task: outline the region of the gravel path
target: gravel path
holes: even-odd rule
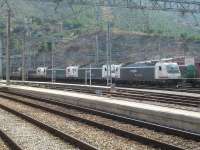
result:
[[[95,121],[105,124],[121,129],[131,132],[133,132],[143,136],[150,137],[160,141],[172,144],[183,147],[185,149],[189,149],[200,150],[200,142],[192,141],[194,140],[184,139],[180,137],[171,135],[167,135],[164,133],[151,130],[139,127],[140,126],[135,126],[133,125],[120,122],[94,115],[85,113],[72,109],[68,109],[61,107],[45,103],[37,101],[34,102],[37,104],[40,104],[44,106],[48,106],[48,107],[63,111],[69,113],[70,113],[73,115],[80,116],[80,117]],[[26,101],[33,102],[35,101],[26,98],[22,98]],[[21,98],[20,96],[19,98]]]
[[[0,138],[0,150],[9,150],[8,146],[5,144],[2,138]]]
[[[13,102],[5,99],[1,99],[0,103],[13,109],[17,110],[33,117],[45,123],[47,123],[55,127],[56,128],[61,130],[66,133],[69,133],[74,136],[87,142],[100,149],[104,149],[113,150],[115,149],[120,150],[149,150],[154,149],[152,148],[147,146],[131,140],[117,136],[116,135],[96,128],[68,119],[43,111],[39,109],[36,109],[19,103]]]
[[[1,109],[0,110],[0,128],[4,131],[12,138],[18,143],[19,143],[21,147],[25,150],[50,150],[58,150],[71,149],[75,149],[75,148],[67,143],[66,143],[58,138],[53,136],[45,131],[44,131],[37,127],[27,122],[8,112]]]

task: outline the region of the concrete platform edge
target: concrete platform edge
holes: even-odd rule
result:
[[[41,91],[36,91],[28,89],[22,89],[15,87],[10,86],[9,85],[8,90],[15,91],[20,93],[21,91],[23,94],[26,90],[27,94],[33,94],[38,96],[39,97],[54,99],[61,101],[65,101],[66,103],[75,105],[82,106],[107,112],[121,115],[123,116],[132,118],[142,120],[167,126],[184,130],[200,133],[200,114],[199,112],[199,117],[194,116],[188,116],[183,114],[179,114],[175,112],[174,113],[154,110],[148,109],[144,109],[132,106],[121,105],[113,103],[109,103],[104,101],[96,100],[91,100],[86,98],[60,95],[58,90],[58,94]],[[101,98],[104,99],[104,97]],[[105,98],[108,99],[110,98]]]

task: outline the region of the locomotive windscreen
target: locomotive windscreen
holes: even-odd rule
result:
[[[168,74],[169,73],[179,73],[180,72],[179,68],[177,64],[170,64],[166,66]]]

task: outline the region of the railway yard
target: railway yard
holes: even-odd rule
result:
[[[199,129],[200,125],[199,110],[199,104],[200,98],[197,93],[192,96],[192,93],[178,93],[174,94],[170,91],[142,90],[138,89],[116,88],[111,88],[107,87],[78,85],[56,83],[40,82],[31,82],[11,81],[12,84],[8,86],[2,80],[0,90],[0,108],[1,114],[0,118],[1,122],[0,131],[2,139],[0,143],[2,149],[32,149],[32,147],[39,149],[139,149],[191,149],[198,150],[200,147],[200,136]],[[141,103],[144,108],[125,107],[121,110],[120,106],[114,106],[119,104],[115,103],[115,100],[119,101]],[[176,110],[178,112],[162,112],[162,110],[156,110],[156,107],[163,107]],[[107,108],[100,102],[91,102],[94,101],[103,101],[105,99],[113,102],[106,104]],[[149,103],[149,111],[143,110]],[[159,116],[156,112],[160,111]],[[188,112],[191,114],[183,114]],[[175,116],[169,113],[174,113]],[[144,115],[150,115],[151,117]],[[150,111],[155,111],[154,113]]]
[[[0,150],[200,150],[200,13],[200,0],[0,0],[0,137]]]

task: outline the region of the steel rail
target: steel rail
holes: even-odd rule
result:
[[[157,98],[161,98],[171,101],[169,100],[173,100],[175,99],[176,101],[180,100],[178,101],[188,102],[196,104],[200,104],[200,96],[199,98],[197,97],[188,96],[180,95],[176,95],[164,93],[156,93],[149,91],[150,92],[144,91],[140,91],[124,89],[117,89],[117,92],[121,94],[125,93],[126,94],[130,94],[130,96],[133,94],[135,96],[139,95],[138,94],[144,97]]]
[[[31,123],[48,132],[55,136],[56,136],[68,143],[70,143],[80,148],[80,149],[89,150],[99,150],[93,146],[78,139],[61,131],[60,131],[57,129],[39,121],[29,116],[14,110],[8,107],[1,104],[0,103],[0,108],[17,116]]]
[[[93,109],[79,106],[65,103],[64,102],[53,99],[50,99],[38,97],[35,95],[30,94],[32,93],[27,94],[23,93],[24,94],[17,92],[18,93],[11,91],[5,91],[1,89],[0,91],[10,94],[16,95],[17,96],[21,96],[27,98],[33,99],[38,101],[45,102],[51,104],[56,105],[70,109],[74,109],[80,111],[88,113],[95,115],[98,115],[106,118],[128,123],[139,126],[143,127],[160,132],[164,132],[170,134],[183,137],[186,138],[200,141],[200,134],[189,131],[183,130],[178,129],[165,126],[153,123],[127,117],[111,113],[108,113],[106,112]]]
[[[2,139],[7,145],[11,150],[24,150],[20,147],[22,146],[18,146],[20,145],[18,144],[10,137],[2,130],[0,130],[0,136]]]
[[[31,95],[25,95],[21,93],[14,93],[10,91],[10,92],[7,91],[7,93],[10,93],[16,95],[25,97],[37,100],[38,101],[45,102],[56,105],[68,108],[75,109],[80,111],[87,112],[92,114],[97,115],[111,119],[136,125],[143,127],[160,132],[164,132],[170,134],[180,136],[182,137],[191,139],[200,141],[200,134],[191,132],[189,131],[181,130],[173,128],[167,127],[168,126],[163,126],[156,124],[148,122],[135,119],[129,118],[122,116],[114,114],[104,112],[92,109],[86,108],[81,107],[67,104],[62,102],[49,99],[41,98],[36,98],[35,96]]]
[[[77,84],[73,84],[57,83],[42,82],[30,81],[24,81],[24,82],[16,80],[18,81],[16,81],[12,80],[12,83],[16,84],[27,85],[31,84],[31,86],[38,86],[39,84],[42,85],[49,86],[47,87],[52,88],[52,86],[56,86],[55,87],[63,89],[64,88],[68,88],[68,84],[72,89],[77,89],[77,90],[81,88],[86,87],[93,89],[106,89],[100,86],[102,85],[97,86],[99,87],[97,88],[96,86],[92,86]],[[151,86],[151,87],[147,85],[142,86],[142,85],[140,86],[136,86],[132,87],[132,88],[143,89],[147,89],[162,90],[175,91],[191,93],[200,93],[200,89],[198,88],[193,88],[189,87],[184,89],[181,88],[171,87],[172,88],[168,87],[169,88],[165,87]],[[123,88],[130,89],[131,91],[131,87],[129,86],[120,85],[115,88],[117,89],[121,89]],[[109,88],[110,87],[107,87],[107,91]],[[2,82],[0,83],[4,83],[6,82]]]
[[[159,93],[148,91],[142,91],[136,90],[132,89],[134,90],[130,89],[126,88],[127,89],[120,88],[116,88],[119,92],[122,91],[120,92],[125,92],[141,94],[141,93],[144,94],[144,93],[158,96],[166,97],[167,95],[167,97],[178,98],[185,98],[185,99],[189,98],[194,100],[195,98],[195,100],[198,99],[200,100],[200,96],[199,98],[190,96],[182,95],[176,95],[172,94],[168,93],[170,94],[166,93]]]
[[[16,102],[22,103],[29,106],[43,110],[47,111],[48,112],[53,113],[60,116],[64,117],[69,118],[72,120],[84,123],[98,128],[101,129],[111,132],[119,136],[131,139],[139,142],[144,144],[152,146],[156,148],[166,149],[179,150],[183,150],[183,148],[173,145],[156,140],[152,139],[148,137],[141,136],[137,134],[120,129],[107,125],[94,121],[73,115],[69,113],[62,111],[50,108],[46,106],[44,106],[30,102],[25,101],[18,98],[15,98],[8,96],[3,95],[5,96],[0,95],[0,97],[3,97]]]
[[[141,101],[146,101],[159,102],[169,104],[175,104],[184,106],[195,107],[199,107],[200,105],[200,101],[196,100],[189,99],[189,98],[186,100],[179,98],[172,98],[165,96],[167,97],[162,96],[162,97],[150,95],[146,95],[145,94],[146,93],[141,93],[140,95],[138,94],[133,94],[128,92],[124,93],[126,92],[122,92],[118,93],[112,93],[110,94],[114,97],[121,97],[126,98],[133,99]],[[143,95],[141,94],[143,94],[145,95]]]

